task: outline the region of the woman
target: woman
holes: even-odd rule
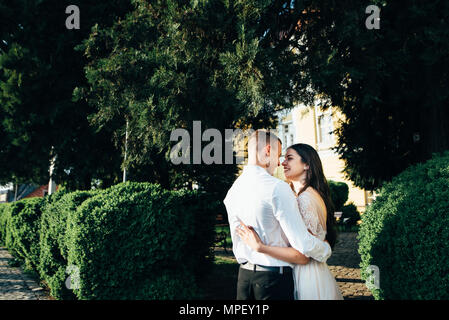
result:
[[[310,233],[322,240],[327,240],[332,248],[336,241],[336,234],[333,213],[333,207],[327,182],[324,175],[320,159],[315,149],[306,144],[294,144],[287,149],[284,162],[282,164],[284,168],[284,174],[297,198],[300,213]],[[307,264],[296,264],[293,271],[295,287],[295,300],[342,300],[343,298],[337,284],[326,263],[321,263],[311,259]],[[297,263],[298,258],[294,253],[295,249],[274,247],[263,244],[255,231],[250,227],[237,228],[237,233],[248,246],[257,251],[291,263]]]

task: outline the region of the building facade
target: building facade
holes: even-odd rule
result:
[[[34,184],[23,184],[15,185],[11,183],[5,186],[0,186],[0,203],[12,202],[23,199],[27,198],[40,197],[45,197],[49,192],[49,185],[41,185],[41,186]],[[53,193],[58,190],[58,186],[54,185]]]

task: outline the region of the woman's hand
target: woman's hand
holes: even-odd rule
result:
[[[237,235],[241,238],[243,242],[253,249],[253,250],[260,253],[264,245],[261,240],[256,231],[251,226],[247,226],[242,222],[240,220],[240,223],[241,227],[237,227],[236,230]]]

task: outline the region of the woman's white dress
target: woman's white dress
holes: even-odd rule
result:
[[[330,271],[326,263],[319,262],[310,258],[309,264],[303,265],[295,265],[293,271],[295,287],[295,300],[343,300],[343,297],[334,277]],[[302,192],[297,198],[300,212],[307,228],[319,239],[324,240],[326,235],[326,208],[324,202],[319,194],[314,189],[309,187],[306,191]]]

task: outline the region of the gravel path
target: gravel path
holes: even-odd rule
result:
[[[372,300],[374,299],[371,293],[367,288],[364,281],[360,278],[360,256],[358,253],[358,247],[357,232],[342,232],[338,234],[337,243],[334,248],[333,253],[327,262],[329,268],[335,277],[338,284],[341,290],[345,300]]]
[[[0,247],[0,300],[51,300],[46,292],[36,282],[32,277],[25,273],[24,273],[22,269],[18,267],[10,267],[9,262],[13,260],[13,258],[4,247]]]

